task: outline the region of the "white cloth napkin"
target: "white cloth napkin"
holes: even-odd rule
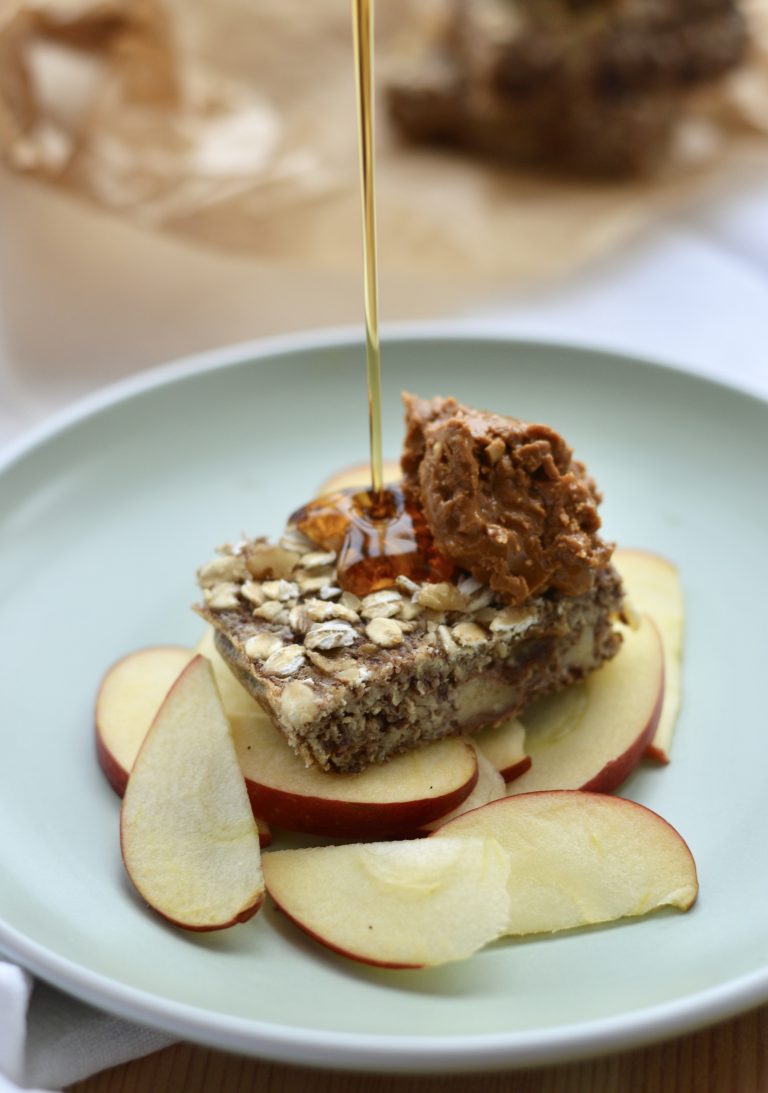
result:
[[[174,1037],[109,1016],[40,982],[34,982],[29,973],[12,964],[0,962],[0,1093],[17,1093],[21,1088],[36,1093],[51,1093],[101,1070],[153,1052],[173,1042]]]

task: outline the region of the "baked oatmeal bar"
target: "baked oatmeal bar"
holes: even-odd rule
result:
[[[333,772],[356,772],[427,741],[475,729],[520,712],[534,699],[581,679],[616,652],[621,640],[612,623],[621,611],[622,585],[609,561],[611,548],[598,537],[597,493],[590,478],[554,430],[460,407],[454,400],[423,401],[406,396],[405,487],[422,506],[438,547],[458,566],[451,580],[419,583],[401,574],[392,586],[360,597],[340,587],[337,550],[318,545],[291,524],[277,545],[260,538],[225,547],[197,574],[205,601],[195,609],[215,628],[217,648],[244,687],[259,701],[295,751],[309,764]]]

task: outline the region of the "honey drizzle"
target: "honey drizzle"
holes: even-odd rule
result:
[[[375,198],[373,73],[373,0],[352,0],[358,125],[359,129],[359,156],[363,226],[364,292],[371,473],[371,486],[373,497],[380,497],[383,487],[383,472],[381,412],[381,359],[378,314],[378,287]]]
[[[378,590],[393,587],[401,575],[417,582],[449,580],[454,570],[453,564],[436,550],[429,528],[420,510],[408,499],[400,485],[384,489],[381,424],[381,359],[378,323],[378,293],[374,161],[373,56],[373,0],[352,0],[363,224],[364,289],[370,445],[371,485],[370,492],[354,487],[316,499],[292,515],[289,521],[319,546],[336,552],[338,586],[361,597]]]
[[[338,553],[337,576],[340,588],[362,597],[372,592],[395,586],[398,576],[406,576],[416,583],[447,581],[453,576],[454,565],[438,552],[422,513],[408,498],[399,484],[385,488],[376,498],[371,492],[351,487],[312,501],[290,517],[290,522],[320,546]]]

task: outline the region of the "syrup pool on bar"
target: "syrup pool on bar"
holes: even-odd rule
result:
[[[372,592],[395,586],[397,576],[403,575],[418,583],[448,581],[454,573],[454,565],[437,551],[427,524],[419,508],[410,502],[400,485],[391,485],[377,494],[354,487],[334,492],[309,503],[292,515],[289,522],[319,546],[338,553],[337,574],[339,587],[362,597]]]

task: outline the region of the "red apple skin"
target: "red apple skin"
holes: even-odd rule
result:
[[[687,905],[686,910],[693,906],[698,898],[698,874],[695,859],[689,845],[676,828],[667,820],[658,813],[644,805],[626,798],[620,798],[621,805],[631,807],[641,812],[650,813],[673,832],[683,845],[690,859],[696,879],[696,891],[691,903]],[[589,791],[584,787],[577,790],[538,790],[516,796],[515,801],[521,801],[528,798],[557,794],[561,796],[565,795],[582,794]],[[463,817],[457,817],[455,821],[451,821],[441,828],[430,833],[428,837],[450,836],[452,823],[460,821]],[[509,798],[500,798],[473,811],[475,815],[483,809],[490,809],[495,806],[508,807]]]
[[[104,742],[98,726],[98,712],[101,687],[96,700],[96,711],[94,721],[94,731],[95,747],[98,764],[114,792],[122,799],[128,783],[129,773],[115,758]],[[262,850],[271,846],[273,839],[271,831],[262,817],[255,816],[258,825],[260,846]],[[121,658],[104,674],[104,678],[125,658]],[[187,651],[185,647],[177,646],[171,648]],[[255,914],[257,908],[250,914]]]
[[[579,788],[583,791],[610,793],[621,785],[641,762],[656,731],[660,717],[664,696],[664,671],[662,662],[661,671],[661,678],[656,701],[651,715],[647,724],[642,732],[624,753],[610,761],[592,778]]]
[[[128,780],[129,774],[117,761],[106,746],[97,727],[96,726],[95,737],[95,743],[97,758],[100,767],[111,787],[120,798],[124,795]]]
[[[647,747],[645,753],[646,757],[662,765],[668,765],[670,761],[670,757],[667,753],[650,743]]]
[[[274,787],[263,785],[246,778],[246,786],[253,811],[268,823],[295,832],[331,837],[384,840],[415,836],[422,825],[445,815],[460,805],[473,790],[479,776],[476,764],[473,774],[465,784],[453,791],[438,797],[414,801],[388,803],[339,801],[296,794]]]
[[[287,911],[272,897],[275,908],[306,935],[327,949],[345,958],[350,959],[367,966],[378,967],[394,970],[408,970],[421,968],[425,965],[376,961],[368,957],[364,958],[352,952],[330,943],[327,939],[311,930],[300,920],[294,917]]]
[[[129,775],[114,758],[104,744],[98,732],[96,732],[96,747],[99,764],[110,785],[117,795],[122,798],[127,786]],[[258,825],[259,839],[261,849],[265,849],[271,846],[273,841],[272,833],[263,818],[253,813]],[[250,788],[246,782],[249,793],[249,800],[251,800]],[[255,908],[252,914],[259,908]]]
[[[633,556],[638,556],[649,559],[653,562],[677,571],[676,564],[663,555],[641,548],[629,548],[620,548],[615,552],[619,559],[622,555]],[[645,756],[651,760],[662,765],[668,765],[670,761],[670,756],[667,752],[650,742],[646,749]]]
[[[158,915],[175,927],[183,929],[189,933],[204,933],[220,931],[248,921],[259,911],[264,901],[264,893],[252,907],[245,909],[230,921],[212,926],[192,926],[174,919],[164,914],[156,908],[146,905],[153,914]]]
[[[226,922],[208,926],[196,926],[177,920],[166,914],[160,909],[149,904],[146,900],[142,899],[145,907],[154,915],[158,916],[177,928],[182,929],[189,933],[204,933],[220,931],[245,922],[251,919],[260,909],[264,902],[266,891],[262,891],[257,901],[252,905],[244,909],[232,919]],[[122,834],[121,830],[120,840],[121,852],[124,858]],[[141,894],[134,888],[140,899]]]
[[[132,653],[119,658],[104,672],[96,697],[94,713],[94,725],[96,752],[98,763],[112,788],[121,798],[124,794],[129,774],[110,752],[103,740],[99,728],[99,706],[102,699],[102,693],[105,680],[123,661],[136,654]],[[186,647],[178,645],[168,645],[151,647],[160,650],[170,650],[192,654]],[[138,650],[134,652],[143,652]]]
[[[532,764],[532,760],[530,756],[526,756],[518,762],[506,768],[500,770],[499,772],[507,784],[513,781],[529,770]]]

